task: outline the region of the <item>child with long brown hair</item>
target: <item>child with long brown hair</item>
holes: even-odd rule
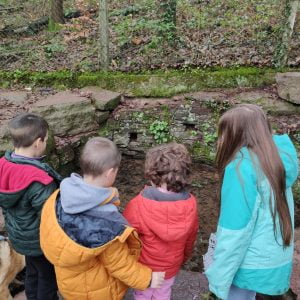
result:
[[[217,241],[213,262],[206,272],[209,282],[209,287],[212,292],[221,299],[238,300],[253,300],[257,292],[269,295],[281,295],[288,291],[292,267],[293,245],[294,208],[292,186],[298,175],[298,167],[296,149],[287,135],[272,135],[271,127],[263,110],[256,105],[244,104],[236,107],[226,112],[219,121],[217,155],[216,160],[221,182],[221,205],[217,233]]]
[[[150,268],[154,271],[166,272],[165,276],[165,280],[160,288],[156,289],[149,288],[144,291],[135,290],[134,296],[135,300],[167,300],[171,299],[171,288],[175,280],[175,276],[178,272],[183,262],[189,258],[192,252],[198,229],[198,223],[197,202],[194,196],[187,191],[189,179],[191,163],[191,158],[185,146],[181,144],[171,143],[170,144],[160,145],[149,150],[146,156],[145,169],[145,176],[150,182],[152,186],[146,186],[139,195],[130,201],[124,212],[125,217],[133,227],[137,230],[143,245],[140,259],[139,261]]]

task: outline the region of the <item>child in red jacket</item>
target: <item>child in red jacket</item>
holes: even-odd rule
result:
[[[194,196],[186,190],[190,173],[191,158],[185,146],[181,144],[171,143],[170,144],[160,145],[149,150],[146,156],[145,169],[145,176],[151,182],[151,186],[146,186],[141,193],[129,202],[124,212],[124,216],[129,222],[138,232],[143,244],[142,252],[139,261],[148,266],[154,271],[162,271],[166,272],[164,284],[158,289],[149,288],[143,291],[135,290],[134,295],[135,300],[150,299],[168,300],[171,299],[171,288],[175,280],[175,276],[178,272],[182,264],[188,259],[192,252],[198,229],[198,223],[197,202]]]

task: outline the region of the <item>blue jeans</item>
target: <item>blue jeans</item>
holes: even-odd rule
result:
[[[256,292],[254,291],[243,289],[237,287],[233,285],[231,285],[231,286],[227,300],[255,300]]]

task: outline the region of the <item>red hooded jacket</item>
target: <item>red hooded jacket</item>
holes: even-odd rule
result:
[[[146,199],[144,191],[129,202],[124,212],[124,216],[129,222],[138,232],[140,238],[143,244],[141,256],[139,261],[148,266],[154,271],[166,271],[165,279],[168,279],[176,275],[184,261],[188,259],[192,252],[198,229],[198,222],[197,201],[193,195],[186,193],[187,196],[182,199],[170,200],[149,199],[148,194]]]

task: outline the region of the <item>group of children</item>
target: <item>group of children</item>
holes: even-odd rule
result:
[[[48,136],[48,124],[43,118],[26,112],[9,121],[9,129],[14,147],[14,151],[8,151],[0,160],[0,205],[3,209],[8,236],[15,250],[25,255],[26,265],[25,294],[28,300],[58,300],[58,289],[64,300],[121,300],[129,287],[134,288],[134,299],[170,300],[175,277],[183,263],[191,256],[199,225],[196,198],[188,191],[191,163],[191,158],[185,146],[177,143],[162,144],[147,151],[145,163],[145,177],[149,182],[137,196],[129,202],[122,215],[118,208],[120,201],[118,191],[114,184],[121,161],[121,156],[115,144],[108,139],[100,137],[91,138],[83,148],[80,158],[81,175],[74,173],[64,179],[47,164],[43,162]],[[273,137],[271,128],[263,111],[255,105],[241,105],[230,110],[221,117],[219,124],[216,162],[221,182],[220,199],[221,203],[217,234],[217,241],[212,263],[206,271],[210,289],[219,299],[246,300],[255,299],[256,292],[272,295],[281,295],[288,289],[292,269],[294,209],[291,188],[298,175],[297,155],[294,147],[287,135]]]

